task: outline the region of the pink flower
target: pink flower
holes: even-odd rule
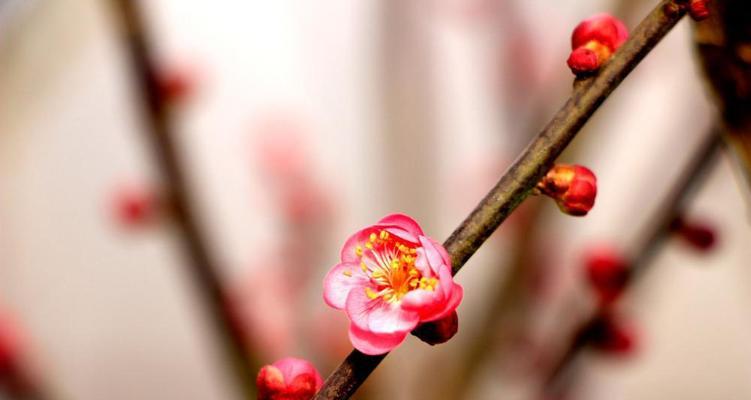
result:
[[[288,357],[275,362],[271,365],[266,365],[260,370],[256,380],[258,391],[258,400],[306,400],[311,399],[320,388],[323,382],[321,376],[312,364],[306,360]]]
[[[365,354],[374,355],[387,353],[400,344],[419,323],[438,320],[451,314],[460,303],[463,295],[463,288],[453,281],[450,258],[445,249],[434,240],[424,235],[419,225],[411,218],[402,214],[393,214],[384,218],[374,225],[361,230],[347,240],[341,252],[341,262],[332,268],[324,279],[324,300],[331,307],[345,311],[350,320],[349,336],[354,347]]]

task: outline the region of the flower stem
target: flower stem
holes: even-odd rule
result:
[[[170,207],[172,220],[178,228],[183,247],[190,261],[187,266],[202,299],[206,305],[213,327],[221,339],[227,364],[232,368],[237,385],[244,398],[255,399],[255,375],[258,369],[251,360],[244,342],[244,336],[227,303],[216,263],[209,251],[205,234],[200,225],[189,191],[188,182],[179,158],[167,100],[161,91],[155,66],[153,62],[153,49],[149,47],[143,15],[135,0],[114,0],[114,7],[122,25],[122,34],[129,54],[134,76],[139,87],[144,104],[143,117],[147,126],[147,136],[163,179],[165,201]]]
[[[721,134],[719,128],[714,128],[700,146],[686,167],[684,171],[653,220],[654,224],[646,229],[643,241],[639,246],[631,263],[629,276],[624,285],[624,290],[633,285],[636,279],[642,277],[670,234],[671,223],[680,215],[687,202],[718,159],[718,153],[722,143]],[[600,310],[596,310],[579,325],[567,347],[544,377],[544,390],[551,394],[562,391],[559,383],[563,376],[570,376],[565,373],[571,368],[581,352],[586,349],[589,342],[588,328],[596,322]]]
[[[529,145],[496,185],[444,243],[451,257],[454,275],[458,272],[466,262],[491,234],[526,197],[581,128],[608,96],[686,13],[681,7],[677,12],[667,13],[664,8],[675,0],[663,0],[639,25],[628,40],[590,83],[576,87],[569,99],[537,137]],[[330,375],[316,396],[315,400],[349,398],[387,355],[367,356],[354,349],[340,366]]]

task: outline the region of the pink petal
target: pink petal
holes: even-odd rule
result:
[[[435,275],[439,275],[442,267],[450,266],[450,261],[446,264],[446,259],[448,255],[445,250],[442,252],[438,249],[443,247],[433,240],[424,236],[419,236],[420,244],[424,250],[425,258]]]
[[[355,250],[357,246],[362,244],[366,240],[367,236],[370,232],[365,233],[368,229],[372,230],[372,228],[370,227],[361,230],[349,237],[343,246],[340,254],[340,258],[343,263],[352,263],[359,264],[359,257],[356,255]]]
[[[301,375],[306,374],[314,377],[317,385],[323,382],[317,370],[309,361],[302,359],[289,357],[276,361],[272,365],[280,370],[286,383],[289,384],[296,378]]]
[[[406,294],[402,299],[401,303],[403,308],[406,310],[414,311],[418,313],[421,321],[433,319],[438,315],[444,312],[446,300],[442,291],[438,290],[432,290],[416,289]]]
[[[428,322],[440,319],[446,317],[458,307],[463,297],[463,287],[460,285],[453,282],[452,283],[450,292],[450,296],[444,304],[443,302],[443,310],[437,313],[432,317],[420,322]]]
[[[344,309],[346,303],[347,297],[352,289],[362,288],[367,284],[369,280],[362,271],[358,264],[344,263],[340,263],[333,267],[327,274],[323,282],[323,289],[324,301],[330,306],[337,309]],[[350,273],[350,276],[344,273]]]
[[[350,291],[346,301],[345,310],[352,324],[363,330],[380,334],[405,333],[410,331],[416,326],[419,321],[419,316],[417,312],[402,309],[398,303],[388,303],[379,298],[371,300],[367,296],[364,289],[357,288]]]
[[[392,226],[379,224],[378,226],[383,228],[392,235],[397,237],[407,242],[418,244],[418,236],[414,235],[410,232],[401,228]]]
[[[396,213],[397,214],[392,214],[385,217],[378,222],[379,224],[388,225],[393,225],[406,231],[415,237],[423,235],[423,231],[419,225],[415,220],[408,216],[404,214]]]
[[[349,330],[349,338],[355,348],[361,352],[368,355],[378,355],[387,353],[399,345],[407,337],[407,332],[403,332],[390,334],[378,334],[358,328],[355,324],[351,324]]]

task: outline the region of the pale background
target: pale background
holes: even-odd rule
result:
[[[324,182],[337,207],[307,291],[304,313],[324,311],[319,280],[336,259],[339,247],[348,234],[392,211],[406,212],[418,218],[431,236],[444,240],[515,156],[525,139],[509,132],[522,126],[523,111],[546,104],[543,117],[532,120],[530,135],[564,102],[571,77],[565,65],[571,28],[586,16],[615,7],[606,1],[515,0],[520,13],[514,20],[533,33],[524,48],[534,60],[527,76],[508,77],[513,60],[498,49],[515,32],[492,6],[508,1],[454,0],[207,1],[143,0],[161,62],[197,64],[202,79],[196,93],[179,113],[180,149],[187,159],[191,182],[228,285],[246,278],[250,269],[259,267],[283,234],[275,204],[254,164],[253,122],[272,109],[303,121],[313,175]],[[126,234],[114,227],[107,210],[108,195],[124,178],[154,182],[157,175],[137,119],[138,106],[109,2],[92,0],[16,1],[4,2],[0,19],[0,302],[13,309],[28,332],[45,383],[66,399],[233,399],[216,347],[169,225]],[[690,211],[719,227],[719,247],[705,256],[672,241],[625,304],[642,333],[639,352],[625,363],[589,356],[574,397],[584,399],[751,399],[751,290],[749,209],[730,160],[723,157],[690,207]],[[576,283],[577,256],[586,242],[609,240],[631,247],[712,120],[712,109],[692,53],[689,21],[683,21],[605,104],[576,141],[576,152],[563,158],[590,166],[600,181],[597,206],[586,219],[568,218],[546,203],[545,242],[538,251],[556,254],[556,286],[547,312],[555,316],[555,299]],[[457,280],[466,287],[459,336],[450,343],[432,350],[412,337],[379,368],[372,399],[426,399],[432,381],[443,379],[437,371],[428,380],[416,373],[461,352],[487,294],[499,286],[504,272],[483,261],[504,255],[503,238],[489,243],[469,263]],[[531,379],[505,378],[489,369],[474,382],[476,399],[534,399]],[[643,0],[625,20],[631,29],[653,2]],[[292,355],[307,357],[305,343],[291,346]],[[510,88],[520,78],[536,90]],[[315,334],[299,333],[298,343]]]

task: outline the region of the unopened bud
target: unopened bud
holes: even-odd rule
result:
[[[444,343],[452,338],[458,331],[458,316],[455,310],[449,315],[441,319],[434,321],[421,324],[414,330],[413,329],[412,334],[428,344],[433,345]]]
[[[123,185],[115,191],[112,202],[112,212],[119,225],[129,228],[143,226],[153,221],[159,212],[160,204],[158,197],[153,191],[146,187],[135,185]]]
[[[709,17],[710,13],[708,6],[710,0],[691,0],[689,4],[689,13],[692,18],[697,21],[703,20]]]
[[[596,177],[592,171],[585,167],[577,165],[565,165],[561,164],[553,167],[537,185],[537,189],[542,193],[554,199],[557,203],[559,207],[564,213],[575,216],[584,216],[591,210],[594,205],[597,192],[597,186]]]
[[[589,18],[581,22],[575,29],[572,35],[572,52],[567,62],[573,73],[579,76],[593,73],[599,69],[628,38],[628,30],[620,20],[608,14],[602,13]]]
[[[308,400],[312,398],[322,385],[322,379],[320,375],[312,364],[306,360],[294,358],[285,358],[270,365],[266,365],[260,370],[256,380],[259,400]]]
[[[700,251],[708,251],[712,249],[716,242],[716,231],[714,227],[707,223],[692,221],[688,221],[678,216],[671,224],[671,230],[693,248]]]
[[[588,328],[585,333],[589,344],[594,348],[604,353],[614,355],[628,355],[633,353],[637,344],[637,338],[636,331],[619,317],[610,312],[605,312],[598,316]]]
[[[590,284],[597,296],[600,304],[609,304],[616,300],[623,290],[629,278],[630,269],[628,264],[624,257],[619,254],[615,249],[607,246],[600,246],[589,249],[585,257],[586,274]]]

